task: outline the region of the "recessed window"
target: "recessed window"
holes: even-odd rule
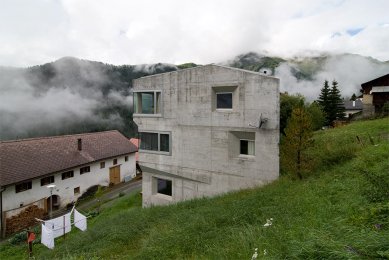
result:
[[[128,160],[128,156],[125,156],[125,162],[129,161]]]
[[[234,110],[238,109],[239,99],[238,86],[216,86],[212,87],[212,111],[230,112]]]
[[[49,177],[42,178],[41,181],[41,186],[44,186],[49,184],[54,183],[54,176],[47,176]]]
[[[62,180],[63,180],[74,177],[74,172],[73,171],[70,171],[62,173]]]
[[[240,154],[243,155],[255,155],[255,142],[252,140],[245,140],[241,139],[240,142]]]
[[[105,162],[100,162],[100,167],[101,169],[105,168]]]
[[[75,189],[74,187],[74,195],[76,195],[80,194],[80,187],[76,187]]]
[[[233,107],[232,92],[227,93],[221,92],[217,93],[216,94],[216,109],[232,109]]]
[[[84,174],[85,173],[90,172],[90,166],[86,166],[81,168],[80,169],[80,174]]]
[[[117,158],[113,159],[113,165],[116,165],[117,163],[117,159],[115,159]]]
[[[15,185],[15,189],[16,193],[17,193],[31,189],[32,189],[32,182],[30,181],[28,182],[26,182],[18,184]]]
[[[170,180],[163,179],[157,178],[157,193],[166,195],[171,196],[172,196],[172,181]]]
[[[134,113],[137,114],[160,114],[161,112],[161,92],[159,91],[147,91],[143,92],[134,92]]]
[[[140,135],[141,142],[140,143],[140,149],[143,150],[162,152],[170,153],[170,134],[164,133],[159,133],[141,132]]]

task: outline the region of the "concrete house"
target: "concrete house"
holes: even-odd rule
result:
[[[12,224],[8,221],[13,217],[13,221],[26,210],[32,206],[46,213],[51,204],[54,210],[76,201],[89,187],[96,185],[108,186],[132,179],[136,175],[135,164],[135,153],[137,149],[127,138],[117,131],[108,131],[104,132],[39,138],[0,142],[0,185],[1,221],[2,235],[12,232],[6,228]],[[56,187],[51,191],[46,187],[52,183]],[[30,213],[29,217],[34,219],[34,214]]]
[[[381,112],[384,104],[389,102],[389,74],[380,77],[364,83],[361,85],[363,92],[363,116],[369,116]]]
[[[141,140],[140,144],[139,163],[143,172],[142,190],[143,194],[143,206],[166,204],[199,197],[210,196],[240,189],[263,185],[278,178],[279,174],[279,79],[249,71],[216,65],[208,65],[135,79],[133,88],[134,96],[134,120],[138,127]]]

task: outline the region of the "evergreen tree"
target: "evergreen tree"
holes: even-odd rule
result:
[[[306,152],[307,149],[313,145],[313,141],[312,136],[313,136],[312,125],[310,116],[303,107],[299,107],[294,109],[286,127],[285,132],[285,136],[282,141],[281,150],[281,165],[284,170],[289,173],[296,176],[301,180],[305,174],[310,168],[311,164],[311,160]]]
[[[330,88],[327,80],[325,80],[323,88],[322,87],[321,92],[317,101],[320,106],[321,106],[323,111],[325,115],[325,124],[328,125],[331,123],[329,115],[330,113],[331,108],[330,103]]]
[[[329,111],[329,122],[331,123],[337,119],[341,119],[345,117],[345,111],[344,102],[341,97],[340,92],[338,88],[338,84],[336,80],[335,79],[332,83],[332,87],[329,94],[330,107]]]
[[[356,93],[353,93],[350,99],[350,101],[354,101],[358,98],[357,97],[355,94]]]

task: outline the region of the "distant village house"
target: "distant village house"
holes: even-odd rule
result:
[[[370,116],[376,114],[381,113],[384,105],[389,102],[389,74],[380,77],[364,83],[361,85],[363,92],[363,116]]]

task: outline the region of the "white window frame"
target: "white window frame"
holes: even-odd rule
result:
[[[148,153],[152,153],[164,155],[171,155],[172,147],[172,137],[171,132],[161,131],[139,131],[139,135],[140,134],[144,133],[157,134],[158,138],[157,143],[158,141],[158,149],[157,151],[151,150],[147,150],[141,149],[142,144],[140,144],[139,149],[140,152]],[[167,134],[169,137],[169,150],[168,152],[164,151],[161,151],[161,140],[160,135],[163,134]],[[142,142],[141,137],[140,135],[140,142]]]
[[[244,156],[242,157],[249,156],[254,157],[255,155],[255,140],[249,139],[239,139],[239,156]],[[253,148],[253,154],[242,154],[241,151],[241,141],[247,141],[248,143],[252,142],[254,147],[253,146],[254,150]]]
[[[133,91],[133,116],[144,117],[161,117],[162,115],[162,103],[163,105],[162,98],[162,91],[160,90],[135,90],[137,91]],[[153,113],[148,114],[142,113],[137,113],[136,110],[137,112],[136,106],[141,108],[142,104],[138,101],[142,99],[140,98],[139,100],[139,95],[141,98],[141,93],[153,93]],[[137,104],[135,104],[135,99],[137,99]],[[157,113],[157,108],[159,108],[159,113]],[[159,93],[159,99],[157,98]]]

